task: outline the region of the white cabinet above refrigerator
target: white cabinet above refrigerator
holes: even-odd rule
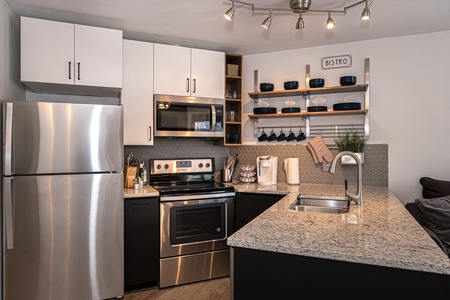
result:
[[[21,80],[31,90],[35,92],[94,95],[115,96],[119,94],[122,87],[122,31],[39,19],[21,17]]]

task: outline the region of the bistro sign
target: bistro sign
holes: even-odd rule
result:
[[[341,56],[323,57],[321,61],[322,70],[340,68],[348,68],[352,66],[352,55],[339,55]]]

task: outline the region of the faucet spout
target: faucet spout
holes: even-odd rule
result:
[[[346,196],[356,202],[357,205],[363,205],[362,188],[362,164],[360,158],[354,153],[350,151],[343,151],[339,153],[335,156],[335,157],[331,163],[329,170],[329,173],[334,174],[336,170],[336,166],[337,162],[342,156],[347,155],[351,156],[352,157],[356,160],[357,166],[357,189],[355,194],[350,193],[346,190],[345,192]]]

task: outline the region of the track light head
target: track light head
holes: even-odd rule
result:
[[[232,7],[227,10],[224,15],[224,16],[226,19],[231,21],[234,15],[235,11],[235,4],[234,0],[230,1],[232,2]]]
[[[335,27],[335,23],[333,19],[331,18],[331,14],[332,13],[328,12],[328,17],[326,25],[327,29],[333,29]]]
[[[234,15],[235,9],[232,7],[230,8],[225,12],[224,16],[226,19],[231,21]]]
[[[269,29],[272,21],[272,10],[269,10],[269,17],[268,17],[263,21],[262,26],[263,28],[268,29]]]
[[[295,28],[298,30],[301,29],[301,30],[305,28],[304,21],[302,16],[302,12],[300,11],[298,20],[297,21]]]
[[[370,12],[368,6],[368,1],[366,1],[366,5],[361,15],[361,19],[364,20],[369,20],[370,18]]]

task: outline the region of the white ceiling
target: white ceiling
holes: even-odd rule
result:
[[[5,0],[12,10],[17,15],[124,30],[124,38],[160,43],[170,44],[243,54],[252,54],[365,40],[450,30],[450,0],[374,0],[370,8],[372,18],[368,22],[361,21],[360,17],[364,4],[348,10],[347,15],[332,15],[336,23],[335,29],[329,30],[325,29],[327,14],[304,14],[305,30],[295,30],[298,15],[290,12],[273,13],[272,25],[269,30],[262,29],[261,23],[268,15],[267,11],[253,11],[247,7],[237,8],[233,20],[228,22],[222,15],[231,5],[230,0],[62,0]],[[359,0],[312,0],[311,9],[339,9],[357,2]],[[247,0],[259,7],[272,7],[289,8],[289,0]]]

